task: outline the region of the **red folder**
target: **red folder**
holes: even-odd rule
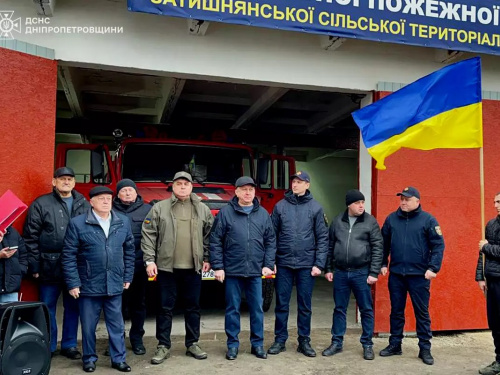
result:
[[[11,190],[7,190],[0,198],[0,231],[4,232],[27,208],[27,205],[22,202]]]

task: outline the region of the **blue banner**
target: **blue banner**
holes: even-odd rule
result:
[[[340,37],[353,38],[456,50],[500,55],[500,1],[494,0],[306,0],[128,0],[128,7],[131,11],[202,20],[322,34]]]

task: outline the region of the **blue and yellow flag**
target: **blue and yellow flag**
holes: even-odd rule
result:
[[[412,149],[427,150],[442,148],[479,148],[483,146],[482,123],[481,82],[481,59],[477,57],[447,66],[406,86],[390,95],[353,113],[353,118],[361,131],[363,140],[370,154],[377,162],[376,168],[385,170],[384,159],[403,147]]]

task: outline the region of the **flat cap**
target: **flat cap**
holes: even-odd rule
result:
[[[113,195],[113,189],[112,191],[109,187],[103,186],[97,186],[93,188],[92,188],[89,193],[89,197],[92,198],[96,196],[104,194],[108,194]]]
[[[56,169],[54,173],[54,178],[57,178],[63,176],[68,176],[75,177],[75,174],[72,168],[66,167],[61,167],[57,169]]]

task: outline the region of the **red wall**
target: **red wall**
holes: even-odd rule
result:
[[[388,214],[398,208],[399,198],[395,194],[407,186],[416,186],[421,194],[421,202],[423,209],[430,212],[437,218],[444,235],[446,247],[441,271],[431,285],[430,311],[433,330],[458,330],[487,328],[485,300],[474,279],[478,255],[478,242],[481,238],[479,149],[461,149],[424,151],[403,149],[386,159],[387,171],[375,171],[373,183],[375,200],[374,211],[381,226]],[[500,156],[500,137],[496,131],[500,126],[500,101],[485,101],[483,105],[485,176],[485,203],[486,221],[496,215],[493,206],[493,198],[496,192],[500,191],[500,175],[495,169]],[[388,277],[381,277],[375,290],[375,332],[389,332],[390,301],[387,286]],[[415,319],[408,297],[406,331],[415,331]],[[389,93],[378,93],[381,98]]]
[[[12,190],[22,201],[29,205],[37,196],[51,191],[51,181],[53,173],[54,157],[55,129],[57,79],[57,61],[50,60],[2,48],[0,48],[0,174],[0,196],[8,189]],[[15,222],[14,227],[21,232],[25,214]],[[25,291],[24,296],[31,295],[33,291]]]

